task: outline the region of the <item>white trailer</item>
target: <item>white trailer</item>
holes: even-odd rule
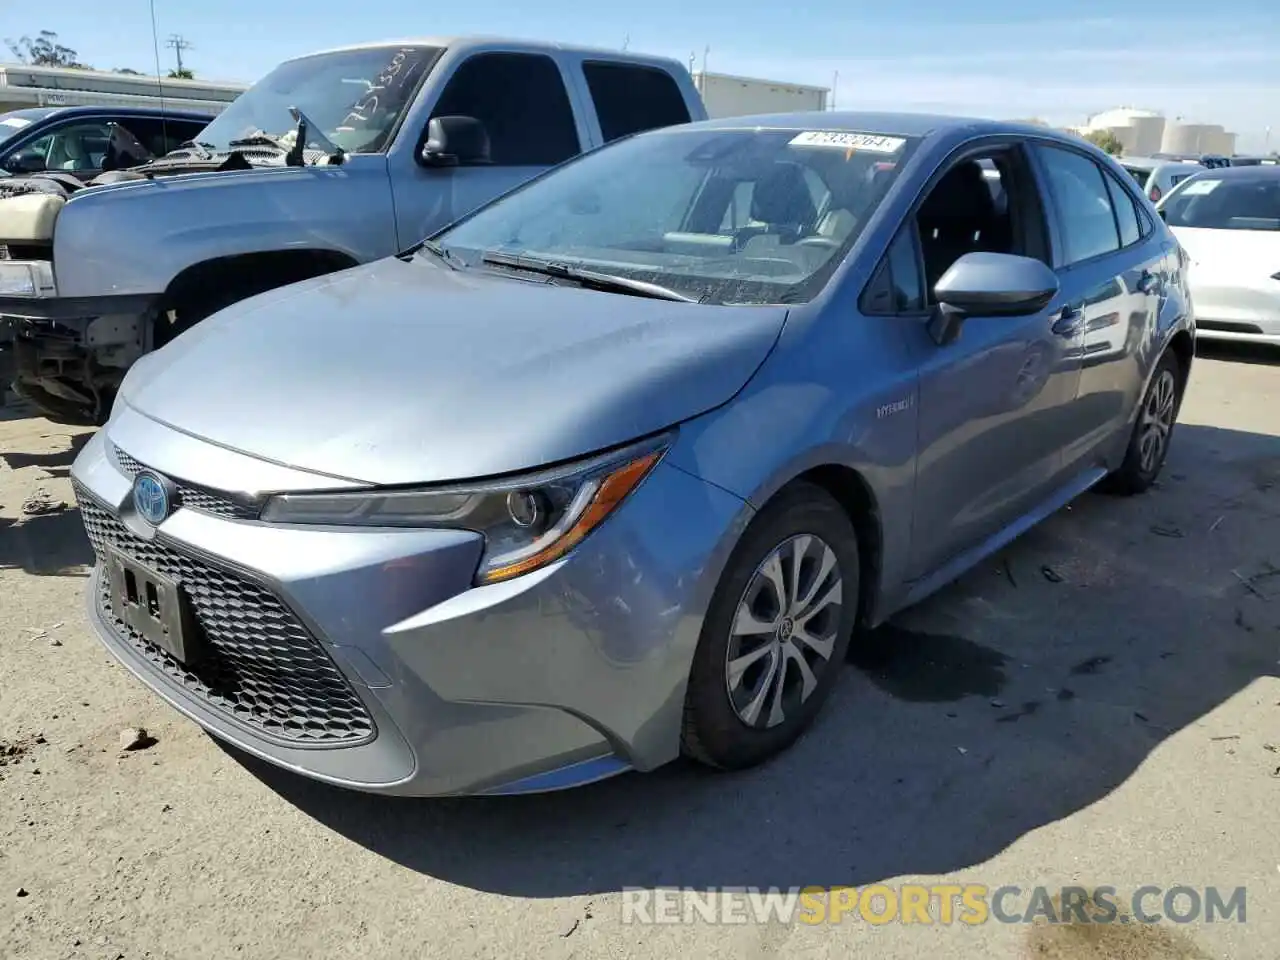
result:
[[[715,118],[804,111],[823,111],[828,109],[830,88],[762,79],[742,77],[706,72],[693,72],[694,80],[705,104],[709,117]]]

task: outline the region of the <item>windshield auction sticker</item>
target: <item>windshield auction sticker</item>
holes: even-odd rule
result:
[[[842,131],[806,131],[796,136],[790,142],[791,146],[827,147],[836,149],[885,154],[897,154],[905,143],[905,139],[872,134]]]

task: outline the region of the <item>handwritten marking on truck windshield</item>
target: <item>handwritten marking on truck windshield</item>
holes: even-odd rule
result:
[[[789,144],[793,146],[811,146],[863,151],[872,153],[895,154],[900,151],[905,143],[905,139],[864,133],[833,131],[806,131],[793,138]]]

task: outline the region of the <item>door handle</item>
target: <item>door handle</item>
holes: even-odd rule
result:
[[[1140,277],[1137,285],[1137,289],[1140,293],[1149,295],[1156,292],[1159,288],[1159,278],[1156,274],[1149,270],[1144,270]]]
[[[1054,334],[1067,337],[1073,336],[1078,332],[1083,316],[1082,308],[1076,304],[1068,304],[1061,309],[1053,321],[1051,329]]]

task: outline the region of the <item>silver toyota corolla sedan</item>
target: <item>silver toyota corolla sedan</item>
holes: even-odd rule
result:
[[[1127,173],[1088,143],[1041,128],[912,115],[818,113],[703,122],[626,138],[539,177],[402,255],[261,295],[217,314],[131,368],[110,419],[76,459],[72,479],[97,558],[88,611],[102,642],[142,681],[216,737],[283,767],[342,786],[394,794],[516,793],[562,788],[688,756],[720,768],[746,768],[782,751],[808,727],[833,686],[850,645],[872,643],[876,624],[943,585],[1091,486],[1140,493],[1161,471],[1192,362],[1194,333],[1181,249]],[[459,180],[486,156],[484,137],[471,136],[453,148],[457,166],[423,173]]]

